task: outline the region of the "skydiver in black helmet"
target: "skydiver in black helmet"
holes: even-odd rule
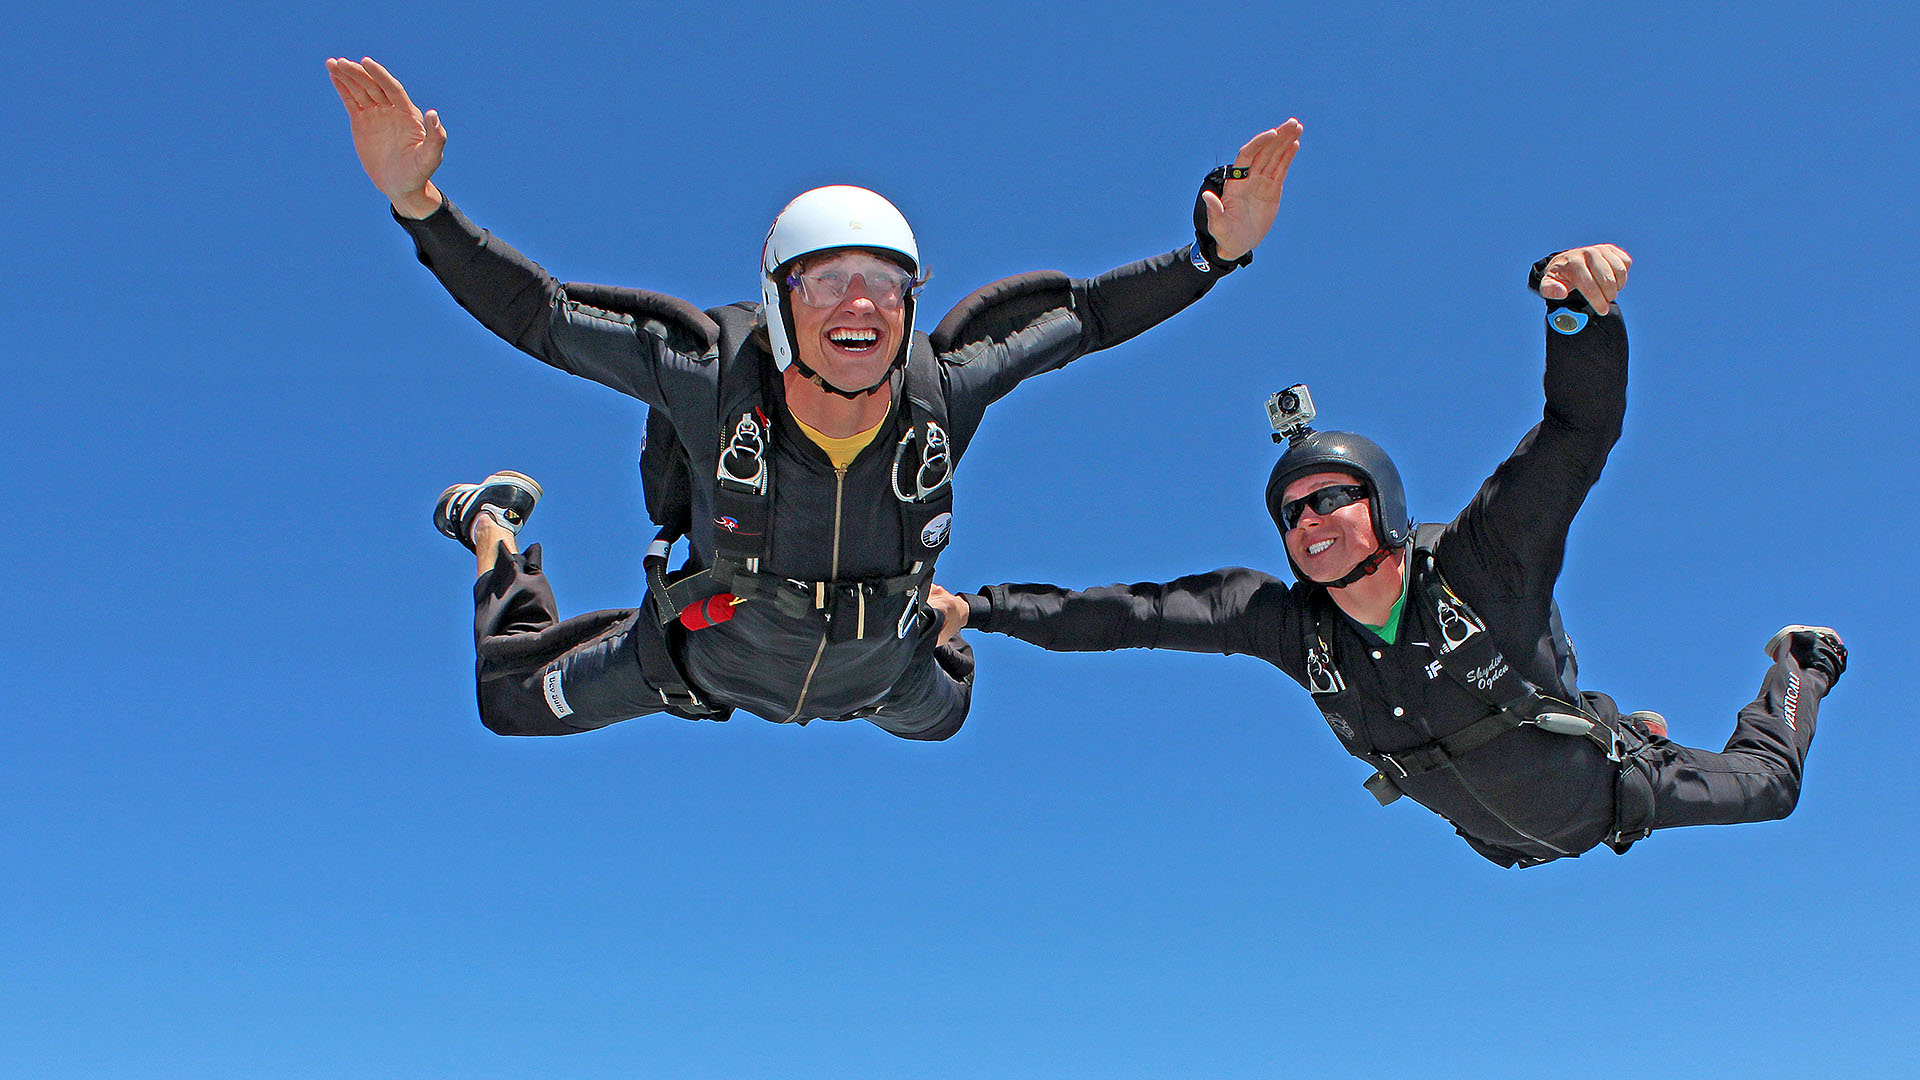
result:
[[[904,216],[878,193],[842,184],[803,192],[778,215],[761,252],[759,301],[705,310],[661,294],[560,281],[460,213],[433,182],[448,137],[436,113],[416,108],[399,80],[376,62],[332,58],[326,68],[349,117],[360,162],[442,285],[491,331],[540,360],[647,402],[650,454],[658,420],[687,457],[678,498],[661,500],[643,454],[650,514],[688,539],[689,558],[678,574],[664,573],[665,553],[647,556],[650,586],[644,605],[560,619],[535,545],[519,551],[518,533],[543,492],[532,479],[511,470],[445,489],[433,511],[439,530],[474,551],[479,695],[482,723],[503,735],[566,735],[653,713],[722,720],[735,708],[778,722],[863,719],[903,739],[942,740],[958,730],[968,711],[974,661],[964,642],[943,641],[928,599],[934,562],[950,536],[951,475],[989,405],[1024,379],[1125,341],[1181,311],[1247,262],[1272,225],[1302,129],[1296,119],[1258,134],[1202,183],[1192,244],[1085,280],[1051,272],[1024,275],[977,290],[929,334],[915,327],[915,295],[923,279],[918,246]]]
[[[1622,713],[1608,695],[1578,689],[1574,658],[1552,597],[1570,526],[1620,433],[1625,406],[1628,343],[1616,300],[1632,260],[1616,245],[1599,245],[1558,253],[1535,264],[1529,283],[1546,302],[1545,416],[1450,524],[1414,526],[1396,468],[1378,443],[1350,432],[1311,430],[1302,386],[1270,403],[1277,433],[1290,443],[1271,473],[1265,496],[1297,583],[1290,587],[1257,570],[1231,568],[1160,584],[1118,585],[1076,593],[1045,585],[998,585],[970,594],[935,593],[950,633],[964,626],[1011,635],[1055,651],[1097,651],[1139,647],[1258,656],[1303,684],[1347,750],[1377,770],[1365,785],[1385,805],[1404,795],[1448,819],[1475,850],[1502,866],[1534,865],[1607,844],[1619,853],[1654,829],[1775,819],[1793,811],[1820,703],[1846,668],[1846,648],[1830,628],[1789,624],[1764,644],[1770,664],[1756,699],[1740,710],[1732,737],[1718,754],[1673,743],[1658,713]]]

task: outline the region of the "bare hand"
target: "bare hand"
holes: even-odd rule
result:
[[[1579,291],[1597,314],[1608,314],[1612,303],[1627,281],[1631,258],[1623,249],[1611,244],[1601,244],[1566,251],[1554,256],[1543,272],[1538,293],[1547,300],[1565,299],[1574,291]]]
[[[325,62],[331,79],[349,115],[355,149],[368,176],[402,215],[424,219],[438,209],[444,199],[430,179],[441,163],[447,135],[435,111],[421,112],[411,101],[400,81],[369,57],[357,62],[333,57]]]
[[[1292,117],[1281,126],[1259,133],[1239,149],[1233,165],[1250,170],[1244,179],[1224,181],[1222,194],[1201,193],[1207,210],[1209,232],[1222,259],[1230,262],[1255,249],[1273,225],[1281,199],[1284,181],[1298,149],[1303,125]]]
[[[969,615],[969,607],[966,601],[935,583],[931,585],[928,603],[942,614],[943,620],[942,627],[937,637],[936,644],[945,644],[966,626]]]

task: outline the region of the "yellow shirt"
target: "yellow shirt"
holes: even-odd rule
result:
[[[843,438],[830,437],[809,426],[795,417],[795,422],[805,434],[825,452],[836,470],[844,470],[873,439],[884,423],[884,419],[868,430]]]

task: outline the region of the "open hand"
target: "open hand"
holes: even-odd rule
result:
[[[447,134],[435,111],[420,112],[399,81],[370,57],[358,62],[332,57],[325,62],[331,79],[348,113],[356,152],[370,179],[402,215],[422,219],[440,208],[442,196],[429,180],[442,161]]]
[[[1292,117],[1284,124],[1256,135],[1238,150],[1233,165],[1250,171],[1244,179],[1224,181],[1222,194],[1201,193],[1207,210],[1208,228],[1221,258],[1230,263],[1258,246],[1274,223],[1280,201],[1285,178],[1297,152],[1304,125]]]

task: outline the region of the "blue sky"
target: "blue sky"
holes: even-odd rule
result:
[[[1903,293],[1914,242],[1919,21],[1905,5],[1615,5],[1588,13],[1526,5],[834,5],[378,6],[350,1],[307,12],[213,3],[192,16],[80,2],[6,17],[12,166],[0,172],[0,225],[9,241],[6,451],[16,569],[0,749],[0,1040],[15,1076],[880,1077],[1894,1075],[1916,1061],[1916,827],[1905,686],[1920,660],[1899,613],[1914,594],[1914,355]],[[1155,580],[1223,565],[1285,566],[1259,495],[1272,456],[1260,404],[1274,388],[1309,381],[1327,424],[1370,431],[1396,454],[1422,519],[1449,518],[1538,416],[1541,344],[1526,265],[1555,248],[1612,240],[1636,257],[1624,304],[1635,349],[1627,432],[1576,526],[1559,595],[1590,687],[1669,716],[1676,739],[1717,747],[1763,672],[1759,646],[1783,622],[1834,624],[1855,664],[1824,710],[1800,809],[1784,823],[1660,833],[1631,852],[1501,872],[1411,804],[1379,809],[1300,689],[1259,661],[1149,653],[1061,657],[985,637],[972,719],[949,743],[914,745],[865,726],[643,720],[573,739],[500,740],[478,726],[471,687],[469,558],[428,524],[440,488],[508,466],[539,477],[549,494],[530,527],[568,612],[632,604],[640,595],[636,404],[540,366],[487,335],[438,290],[358,168],[323,59],[368,54],[385,61],[452,133],[439,184],[470,214],[566,278],[647,286],[711,305],[749,297],[766,222],[797,191],[837,181],[881,189],[909,215],[934,274],[923,308],[933,316],[985,281],[1040,267],[1087,275],[1185,242],[1195,182],[1254,132],[1297,114],[1308,127],[1277,227],[1252,267],[1149,336],[1027,385],[991,413],[964,466],[945,582]]]

